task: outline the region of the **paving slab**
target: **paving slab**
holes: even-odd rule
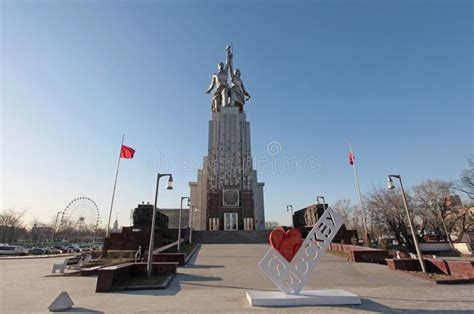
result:
[[[130,291],[95,294],[96,277],[51,275],[52,264],[62,261],[62,259],[0,260],[0,313],[48,313],[47,308],[60,292],[67,291],[74,301],[73,311],[116,313],[199,313],[228,312],[233,313],[254,312],[335,313],[373,312],[446,313],[474,313],[474,284],[446,286],[437,285],[400,272],[391,271],[384,265],[346,262],[343,258],[325,255],[317,266],[305,288],[309,290],[332,289],[342,289],[360,296],[362,305],[324,307],[318,306],[279,308],[251,307],[246,298],[247,290],[277,291],[276,287],[261,271],[257,265],[268,249],[267,244],[228,244],[224,245],[202,245],[190,261],[189,266],[179,268],[177,276],[166,290]]]

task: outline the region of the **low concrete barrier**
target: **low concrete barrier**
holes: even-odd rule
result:
[[[387,264],[388,268],[394,270],[415,271],[421,271],[421,267],[418,260],[405,258],[400,258],[402,259],[386,259]]]
[[[457,276],[469,278],[474,278],[474,261],[461,261],[447,260],[446,262],[451,274],[455,276]]]
[[[355,262],[377,263],[382,264],[386,264],[386,259],[390,257],[390,255],[387,250],[377,249],[370,248],[353,245],[349,245],[337,243],[331,243],[330,250],[348,253],[348,261]]]
[[[384,250],[357,250],[349,252],[349,255],[348,260],[352,262],[360,262],[371,263],[386,264],[386,259],[390,257],[388,251]]]
[[[470,261],[454,261],[438,259],[424,258],[426,268],[428,273],[436,273],[455,276],[469,278],[474,278],[474,273],[473,266],[474,262]],[[421,267],[418,259],[413,259],[404,258],[400,259],[387,259],[387,264],[389,269],[395,270],[414,271],[421,271]]]

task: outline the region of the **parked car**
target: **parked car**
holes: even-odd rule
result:
[[[70,245],[66,247],[69,249],[68,250],[72,252],[81,252],[81,248],[80,248],[76,245]]]
[[[63,253],[67,253],[67,248],[64,246],[60,245],[56,245],[55,247],[54,245],[54,248],[59,250]]]
[[[35,247],[34,247],[29,250],[28,251],[29,254],[34,255],[43,255],[47,254],[47,250],[43,248]]]
[[[58,245],[56,246],[55,247],[55,248],[60,250],[64,253],[73,253],[74,251],[74,249],[66,245]]]
[[[88,245],[81,245],[78,247],[82,250],[81,251],[85,252],[89,252],[91,251],[91,247]]]
[[[4,244],[0,246],[0,255],[20,256],[24,255],[28,255],[28,251],[24,248],[21,246],[12,246],[5,244]]]
[[[47,254],[59,254],[63,253],[62,250],[60,250],[54,247],[47,247],[46,250],[47,250]]]
[[[100,245],[95,244],[91,246],[91,250],[95,251],[96,250],[101,250],[102,248],[102,246]]]

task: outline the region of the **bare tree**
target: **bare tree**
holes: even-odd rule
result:
[[[452,208],[449,207],[447,201],[451,191],[453,184],[450,182],[438,180],[433,180],[429,179],[418,185],[413,188],[415,204],[418,210],[418,214],[422,219],[422,232],[424,233],[431,229],[439,239],[441,237],[448,241],[448,236],[452,231],[456,222],[452,219],[447,219]]]
[[[336,201],[332,207],[334,209],[344,218],[344,223],[347,229],[357,229],[359,224],[359,217],[358,213],[357,208],[356,206],[352,204],[351,200],[347,198],[343,198]]]
[[[30,230],[30,237],[33,245],[42,244],[46,243],[51,241],[53,233],[53,229],[52,224],[46,224],[35,220],[32,225],[32,226]]]
[[[265,224],[265,228],[269,230],[269,229],[273,229],[281,226],[280,225],[278,222],[274,221],[266,221]]]
[[[474,229],[474,211],[473,206],[463,206],[461,207],[456,209],[451,212],[448,218],[449,219],[451,219],[455,221],[455,230],[459,232],[458,235],[464,233],[462,232],[473,231]]]
[[[374,187],[372,191],[366,195],[366,208],[374,223],[379,225],[388,227],[388,230],[392,232],[399,243],[407,247],[412,252],[414,252],[414,246],[411,235],[409,231],[408,219],[405,211],[402,198],[399,193],[393,190],[388,190],[384,188],[376,188]],[[408,204],[410,209],[413,209],[411,195],[407,195]],[[412,220],[414,220],[414,215],[412,215]]]
[[[23,228],[23,223],[22,219],[27,210],[21,212],[17,212],[11,209],[6,209],[8,210],[3,210],[0,214],[0,242],[5,243],[12,243],[17,240],[20,233]]]
[[[464,193],[472,200],[474,200],[474,155],[471,155],[468,159],[468,168],[467,168],[462,171],[460,181],[455,185],[455,189]]]

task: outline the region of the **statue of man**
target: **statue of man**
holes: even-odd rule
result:
[[[229,90],[227,79],[228,75],[229,67],[232,68],[232,57],[233,59],[231,48],[232,47],[228,46],[226,48],[227,57],[225,67],[222,62],[218,64],[218,69],[217,73],[213,74],[210,85],[206,93],[210,93],[214,88],[213,99],[211,105],[212,112],[219,112],[222,105],[227,106],[229,102],[228,98]]]

